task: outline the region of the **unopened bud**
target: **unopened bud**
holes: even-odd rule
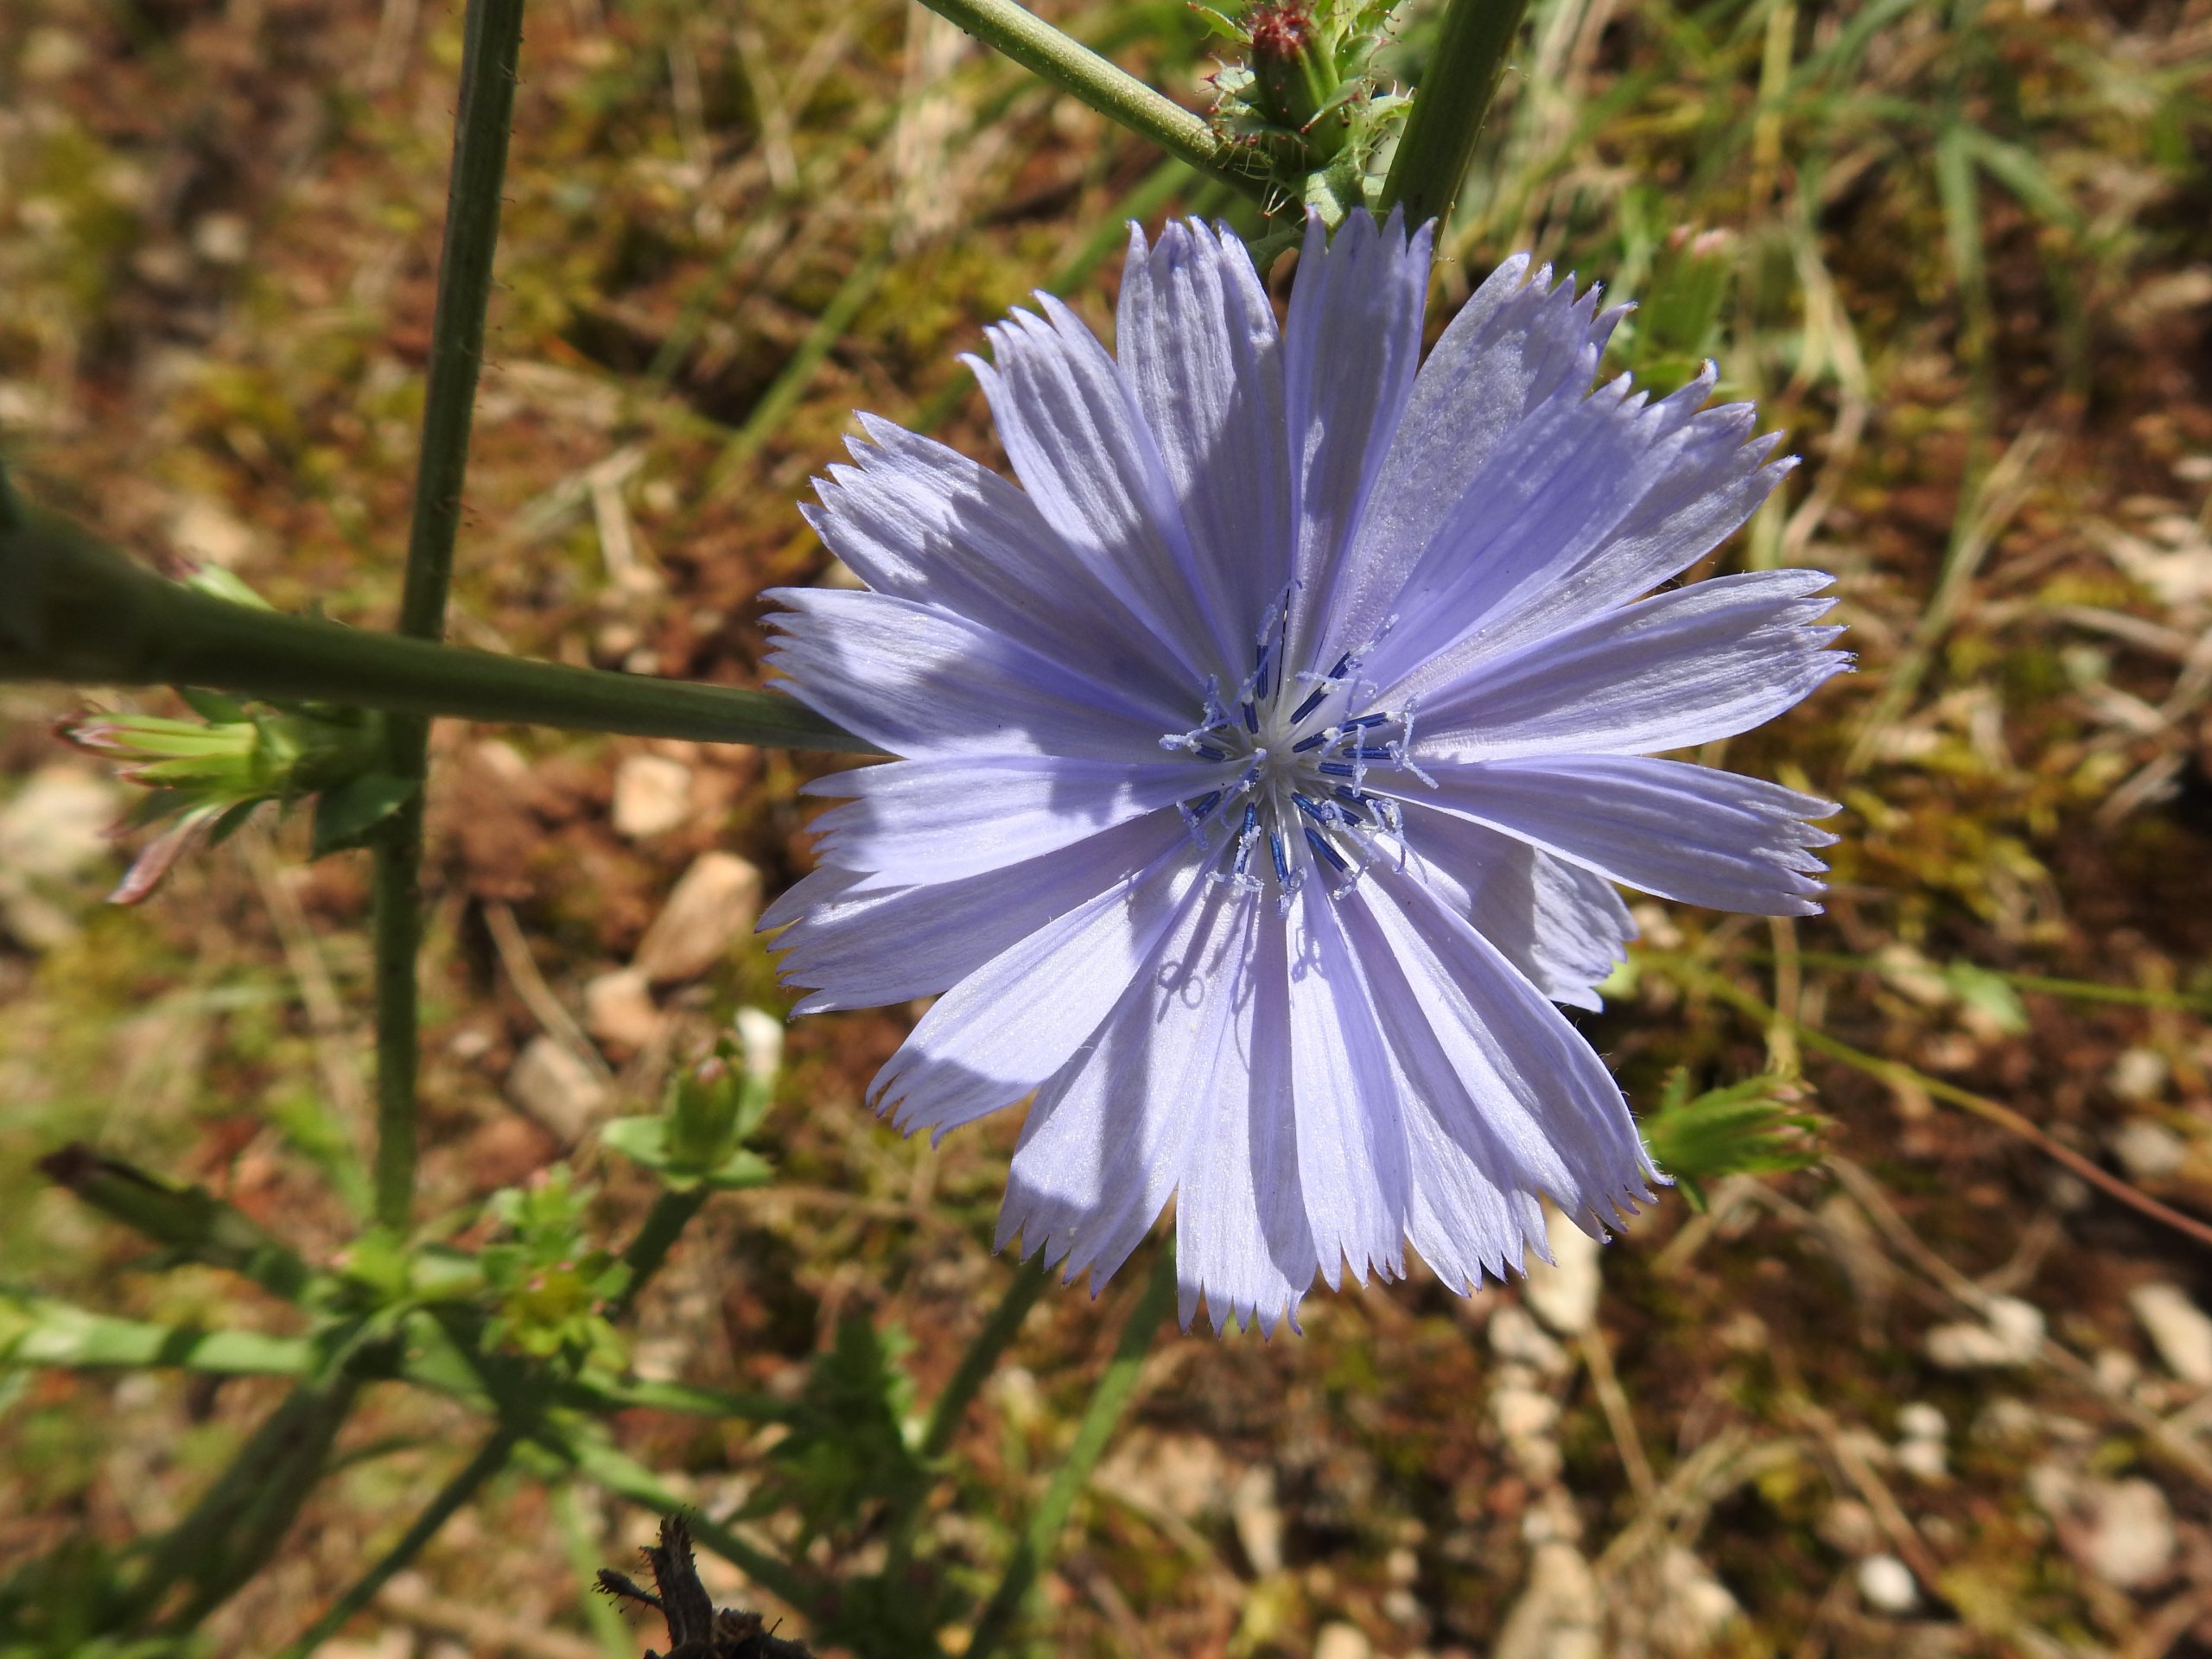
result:
[[[1323,162],[1340,149],[1349,130],[1342,107],[1331,107],[1342,82],[1307,0],[1264,0],[1246,14],[1245,25],[1250,43],[1256,101],[1270,122],[1303,136],[1311,162]]]

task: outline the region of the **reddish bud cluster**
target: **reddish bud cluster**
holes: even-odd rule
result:
[[[1304,0],[1268,0],[1252,8],[1243,19],[1256,63],[1287,63],[1295,60],[1313,44],[1316,30],[1311,8]]]

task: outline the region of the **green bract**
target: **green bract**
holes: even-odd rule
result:
[[[1379,209],[1389,153],[1410,104],[1405,95],[1384,89],[1372,66],[1376,53],[1387,41],[1391,4],[1369,0],[1267,0],[1238,12],[1220,0],[1199,0],[1193,9],[1213,32],[1243,43],[1249,60],[1227,64],[1213,78],[1218,98],[1212,115],[1217,128],[1264,156],[1273,183],[1284,201],[1318,210],[1332,227],[1357,207]]]

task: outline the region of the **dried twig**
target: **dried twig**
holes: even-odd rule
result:
[[[813,1659],[808,1648],[776,1637],[757,1613],[715,1608],[696,1573],[690,1529],[681,1517],[671,1516],[662,1519],[658,1544],[644,1549],[658,1593],[648,1592],[625,1574],[601,1568],[597,1586],[608,1595],[650,1607],[661,1613],[671,1646],[664,1659]],[[650,1649],[644,1659],[663,1659]]]

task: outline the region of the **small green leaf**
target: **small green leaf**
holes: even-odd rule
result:
[[[251,717],[244,706],[232,699],[218,693],[200,689],[179,686],[175,688],[181,698],[196,713],[209,722],[219,725],[233,725],[245,723]]]
[[[219,1375],[306,1375],[315,1367],[315,1346],[307,1339],[246,1332],[207,1331],[105,1316],[53,1300],[0,1296],[0,1362],[11,1365],[60,1368],[179,1368]]]
[[[1673,1177],[1694,1210],[1706,1209],[1705,1183],[1729,1174],[1782,1172],[1807,1167],[1821,1157],[1817,1137],[1826,1120],[1802,1107],[1802,1084],[1774,1073],[1758,1076],[1691,1097],[1688,1070],[1678,1067],[1669,1075],[1658,1107],[1643,1119],[1645,1141],[1661,1169]]]
[[[315,808],[310,856],[315,858],[361,845],[367,835],[411,798],[418,786],[415,782],[385,772],[365,772],[319,796]]]
[[[1944,978],[1964,1005],[1982,1014],[2003,1035],[2013,1036],[2023,1034],[2031,1027],[2026,1008],[2016,988],[2002,976],[1967,961],[1954,961],[1942,970]]]

